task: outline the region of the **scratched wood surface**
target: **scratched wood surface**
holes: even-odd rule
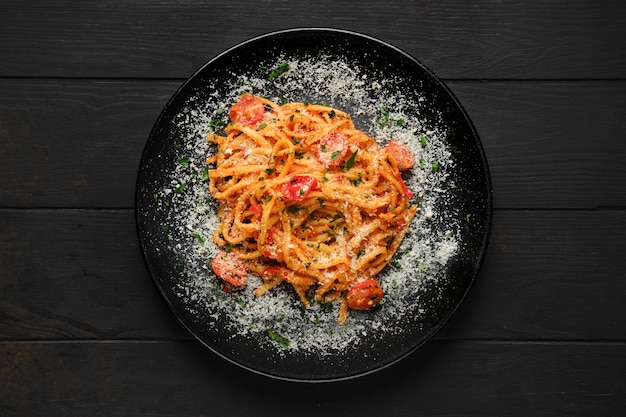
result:
[[[89,1],[43,2],[10,0],[0,5],[0,415],[5,416],[242,416],[378,414],[392,416],[620,416],[626,406],[626,222],[626,9],[620,1],[480,2],[443,1],[301,2]],[[480,134],[490,166],[494,192],[493,232],[484,265],[465,303],[437,337],[396,366],[352,382],[305,385],[272,380],[237,368],[203,348],[178,324],[153,284],[141,256],[134,221],[135,181],[143,147],[160,111],[185,78],[214,56],[248,38],[275,30],[304,26],[333,27],[361,32],[382,39],[414,55],[443,78],[465,107]]]

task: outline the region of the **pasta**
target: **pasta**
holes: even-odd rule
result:
[[[215,167],[209,170],[209,191],[219,204],[218,215],[220,222],[212,240],[223,249],[212,261],[213,271],[232,286],[246,285],[247,271],[260,275],[263,283],[255,289],[255,295],[261,296],[283,282],[290,284],[306,307],[313,299],[322,303],[340,300],[338,323],[345,323],[350,309],[367,309],[376,305],[383,297],[383,291],[375,276],[391,261],[418,209],[409,202],[413,194],[405,185],[400,172],[413,166],[413,156],[407,146],[393,140],[382,150],[373,138],[355,128],[350,115],[338,109],[316,104],[302,103],[277,104],[261,97],[244,94],[230,110],[231,123],[225,127],[225,136],[210,134],[208,140],[217,144],[217,153],[206,161]]]

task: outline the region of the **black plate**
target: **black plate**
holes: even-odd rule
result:
[[[215,353],[240,366],[261,374],[288,380],[317,382],[351,378],[384,368],[407,356],[433,336],[446,322],[464,299],[482,263],[490,234],[492,202],[489,172],[480,140],[469,118],[456,98],[441,80],[414,58],[388,44],[364,35],[334,29],[295,29],[270,34],[249,40],[215,57],[183,84],[164,109],[151,132],[142,157],[136,187],[136,217],[139,239],[146,263],[155,283],[182,324],[200,341]],[[216,277],[203,264],[210,238],[193,229],[213,216],[211,201],[205,201],[202,165],[207,151],[203,136],[225,114],[221,111],[237,94],[237,85],[256,94],[296,101],[323,102],[350,112],[360,130],[392,129],[414,129],[413,141],[419,143],[421,134],[425,136],[426,166],[419,168],[426,179],[426,190],[419,203],[424,206],[416,218],[415,234],[425,227],[435,237],[418,236],[403,250],[418,258],[402,268],[389,266],[380,276],[394,294],[400,294],[375,310],[357,314],[350,318],[346,333],[353,338],[349,343],[339,339],[312,349],[316,342],[305,338],[341,337],[343,329],[334,330],[332,321],[318,329],[320,324],[307,319],[297,324],[304,332],[301,338],[292,335],[289,347],[281,346],[280,328],[285,322],[264,323],[258,332],[237,323],[234,318],[247,313],[245,297],[221,291]],[[456,251],[442,264],[421,262],[415,245],[432,244],[431,253],[442,249],[446,239],[454,241]],[[286,73],[269,82],[271,72],[283,61],[289,62],[293,80]],[[340,81],[357,88],[352,92],[329,90],[326,84]],[[385,119],[385,112],[371,112],[382,96],[391,116]],[[402,103],[402,117],[397,117],[387,107],[394,102]],[[450,152],[440,162],[434,149]],[[319,70],[305,76],[307,63]],[[397,286],[395,277],[402,277],[402,284]],[[325,65],[332,69],[332,74],[324,71]],[[361,107],[371,109],[362,114]]]

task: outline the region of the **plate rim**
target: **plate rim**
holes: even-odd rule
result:
[[[268,38],[296,33],[333,33],[367,40],[394,51],[423,69],[444,91],[452,100],[456,108],[460,111],[467,126],[471,132],[472,139],[480,157],[480,168],[485,178],[483,185],[486,189],[485,213],[485,227],[480,240],[478,256],[474,260],[475,270],[456,304],[445,313],[435,326],[428,330],[422,340],[404,351],[395,358],[370,369],[351,373],[344,376],[325,378],[296,378],[263,371],[237,361],[210,345],[197,334],[180,316],[157,279],[148,260],[146,252],[147,248],[144,241],[140,224],[139,202],[140,198],[139,180],[142,174],[140,168],[137,173],[135,185],[134,208],[135,227],[143,260],[153,283],[177,320],[196,341],[219,357],[240,368],[268,378],[299,383],[324,383],[350,380],[377,373],[394,365],[412,354],[429,341],[447,324],[467,298],[483,266],[491,236],[493,217],[493,188],[490,170],[483,144],[476,128],[467,111],[458,98],[445,82],[435,73],[418,59],[396,46],[379,38],[363,33],[350,30],[328,27],[297,27],[269,32],[246,39],[237,43],[214,56],[199,67],[176,89],[161,110],[150,131],[143,148],[138,168],[143,167],[148,149],[156,132],[171,105],[195,78],[220,59],[249,44]]]

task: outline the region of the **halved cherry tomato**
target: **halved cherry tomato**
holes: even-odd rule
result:
[[[396,177],[399,182],[402,189],[403,193],[406,197],[410,199],[412,196],[413,198],[413,192],[410,190],[408,188],[404,182],[401,176],[401,174],[399,171],[396,175]]]
[[[242,286],[246,284],[247,274],[246,268],[244,262],[231,252],[227,253],[221,250],[214,258],[211,265],[213,270],[217,276],[234,286]]]
[[[349,308],[356,310],[366,310],[376,305],[384,296],[384,292],[379,283],[374,279],[367,279],[354,284],[349,290],[346,299]]]
[[[399,171],[403,171],[409,169],[413,166],[415,162],[414,157],[409,147],[405,144],[396,140],[390,140],[383,151],[384,153],[390,155],[395,159],[398,164]]]
[[[252,204],[249,206],[249,210],[253,213],[252,219],[251,217],[251,222],[254,223],[260,220],[263,210],[262,211],[262,206],[259,204]]]
[[[284,201],[301,201],[307,197],[310,192],[318,187],[318,183],[315,177],[304,175],[296,175],[289,182],[285,183],[281,186],[281,191]]]
[[[345,135],[338,133],[330,133],[330,134],[323,136],[320,140],[317,147],[316,152],[317,159],[326,167],[338,167],[342,165],[350,149],[348,140]]]
[[[239,100],[232,107],[229,114],[230,118],[233,122],[238,122],[247,126],[253,126],[260,122],[265,112],[265,108],[260,98],[249,94],[243,94]]]

